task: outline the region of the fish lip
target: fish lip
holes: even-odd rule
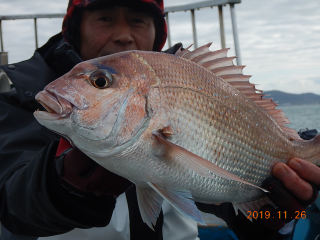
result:
[[[38,112],[42,112],[41,114],[37,113],[38,116],[40,116],[51,119],[59,119],[68,117],[73,111],[76,107],[71,103],[67,100],[62,97],[55,94],[47,90],[43,90],[37,94],[35,98],[47,111],[48,112],[42,111],[36,111]]]
[[[51,113],[44,111],[40,111],[38,110],[34,112],[34,117],[39,120],[46,120],[51,121],[58,120],[66,118],[66,117],[63,116],[59,114],[55,113]]]
[[[63,94],[59,93],[59,91],[53,87],[51,87],[49,88],[50,85],[48,85],[42,92],[46,91],[48,93],[56,97],[60,102],[64,102],[67,103],[72,106],[73,109],[81,110],[85,110],[89,108],[88,104],[85,99],[78,102],[74,100],[72,94],[70,96],[72,96],[68,98],[68,96],[63,96]],[[79,95],[83,96],[78,92],[77,91],[75,95]]]

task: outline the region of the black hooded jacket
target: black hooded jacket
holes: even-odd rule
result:
[[[42,107],[33,97],[48,84],[68,71],[81,60],[70,45],[63,41],[61,33],[53,37],[41,48],[36,50],[34,55],[31,59],[16,64],[1,66],[13,83],[13,90],[0,94],[0,195],[1,199],[0,214],[1,224],[12,233],[20,235],[41,237],[61,234],[76,228],[104,227],[109,223],[117,200],[112,196],[104,195],[98,197],[93,194],[85,193],[72,193],[60,184],[59,178],[54,165],[54,159],[60,136],[41,126],[33,116],[33,112]],[[131,223],[131,239],[162,239],[162,220],[157,224],[155,232],[149,229],[147,225],[142,222],[136,201],[135,188],[131,188],[127,193],[130,219],[134,219]]]
[[[13,90],[0,94],[0,195],[1,199],[0,214],[1,224],[12,233],[27,236],[47,236],[61,234],[76,228],[102,227],[108,225],[117,200],[112,196],[97,196],[89,194],[73,194],[62,186],[54,166],[54,158],[60,137],[39,124],[33,116],[33,112],[41,106],[34,99],[35,95],[48,84],[68,71],[81,60],[70,45],[62,40],[62,35],[58,34],[53,37],[42,48],[37,49],[33,57],[26,61],[11,65],[1,66],[13,83]],[[275,233],[258,223],[251,223],[242,215],[236,216],[231,204],[223,204],[219,207],[197,203],[199,209],[212,213],[224,219],[235,232],[240,239],[267,239]],[[162,239],[162,213],[153,232],[142,221],[137,204],[134,186],[126,193],[129,208],[131,239]],[[166,52],[173,53],[182,45],[178,44]]]
[[[60,185],[58,176],[53,165],[53,161],[60,137],[40,125],[33,116],[33,112],[39,108],[39,104],[34,99],[35,95],[49,83],[61,75],[62,71],[55,71],[50,66],[57,68],[58,63],[52,57],[63,37],[59,34],[50,39],[44,47],[37,50],[32,58],[26,61],[12,65],[1,66],[13,83],[14,88],[8,92],[0,94],[0,183],[1,210],[0,215],[1,223],[12,233],[35,236],[45,236],[59,234],[69,231],[76,227],[83,228],[106,226],[109,222],[115,205],[115,198],[110,196],[95,197],[90,195],[78,197],[70,193]]]

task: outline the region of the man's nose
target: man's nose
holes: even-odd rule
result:
[[[115,28],[116,30],[113,36],[113,41],[117,44],[123,45],[127,45],[133,43],[134,39],[133,40],[131,29],[128,23],[124,22],[119,22]]]

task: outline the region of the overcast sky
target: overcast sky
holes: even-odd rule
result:
[[[235,5],[237,23],[239,35],[242,64],[247,66],[244,70],[244,74],[252,75],[251,82],[259,84],[258,88],[264,90],[278,90],[293,93],[301,93],[312,92],[320,95],[320,0],[270,0],[266,1],[258,0],[242,0],[241,4]],[[13,21],[3,21],[2,26],[5,51],[9,52],[9,62],[14,63],[31,57],[35,48],[33,20],[17,20]],[[34,0],[30,1],[22,0],[0,0],[0,15],[30,14],[37,13],[64,13],[67,6],[68,0]],[[221,48],[218,15],[218,8],[200,9],[195,12],[199,46],[213,41],[212,50],[217,50]],[[170,30],[172,37],[172,43],[181,42],[186,46],[193,43],[190,12],[170,13]],[[43,45],[49,37],[59,32],[61,28],[62,19],[40,19],[38,22],[39,46]],[[235,55],[229,4],[223,8],[226,37],[226,45],[230,50],[229,55]],[[170,6],[198,2],[197,0],[165,0],[165,6]]]

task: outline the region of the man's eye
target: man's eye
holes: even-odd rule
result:
[[[144,23],[146,22],[142,19],[137,18],[133,18],[131,21],[131,22],[136,23]]]
[[[97,20],[102,21],[108,22],[113,20],[109,17],[101,17]]]

